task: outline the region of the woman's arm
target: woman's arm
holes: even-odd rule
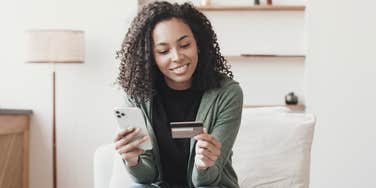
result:
[[[158,175],[158,170],[157,170],[154,158],[154,154],[153,154],[152,150],[147,150],[138,156],[138,161],[134,164],[127,164],[127,163],[123,158],[123,161],[127,170],[131,176],[132,178],[136,183],[147,184],[153,183]],[[129,107],[136,107],[136,106],[132,100],[127,97],[125,101],[126,103],[125,105]]]
[[[222,101],[218,106],[219,110],[217,119],[213,128],[210,134],[217,140],[221,143],[220,154],[214,165],[209,167],[204,170],[200,170],[194,166],[192,176],[192,181],[195,187],[201,186],[216,185],[220,182],[222,170],[227,161],[231,154],[232,148],[234,144],[239,128],[241,119],[242,108],[243,102],[243,94],[240,86],[237,84],[226,89],[226,91],[220,96]]]
[[[154,182],[158,174],[153,155],[152,150],[148,150],[144,152],[144,153],[140,155],[138,160],[138,164],[134,166],[128,166],[124,160],[123,160],[125,164],[127,170],[130,174],[131,175],[133,180],[137,183],[146,184],[150,184]]]

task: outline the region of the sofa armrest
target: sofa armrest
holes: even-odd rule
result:
[[[106,144],[108,145],[103,145],[97,148],[94,154],[94,166],[93,164],[94,170],[94,188],[107,188],[109,187],[113,169],[114,151],[114,145],[112,144]]]
[[[114,144],[101,145],[103,146],[98,147],[94,155],[94,188],[123,188],[131,185],[133,181],[128,173],[125,168],[125,165],[122,160],[120,155],[116,152]]]

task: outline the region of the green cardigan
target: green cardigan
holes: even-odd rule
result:
[[[207,186],[216,186],[230,188],[239,188],[237,176],[232,166],[232,150],[239,128],[241,119],[243,99],[243,94],[238,82],[228,78],[222,81],[220,88],[208,90],[203,94],[196,118],[197,121],[202,121],[208,132],[220,141],[222,145],[221,149],[221,153],[214,166],[202,171],[198,170],[194,167],[194,160],[196,140],[191,139],[191,145],[187,173],[187,179],[190,187]],[[146,121],[146,124],[153,147],[153,150],[148,150],[141,154],[137,165],[132,167],[125,165],[127,170],[131,175],[135,182],[145,184],[149,184],[160,181],[162,177],[157,140],[151,125],[152,119],[150,102],[146,102],[138,106],[142,111]],[[128,106],[136,106],[136,105],[129,100]]]

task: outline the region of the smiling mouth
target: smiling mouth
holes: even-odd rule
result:
[[[182,69],[185,68],[189,66],[189,63],[185,64],[178,66],[174,68],[171,68],[168,70],[173,71],[178,69]]]
[[[181,65],[174,68],[169,69],[169,71],[170,71],[175,74],[177,75],[181,75],[186,73],[188,70],[188,66],[189,68],[190,63],[186,63],[186,64]]]

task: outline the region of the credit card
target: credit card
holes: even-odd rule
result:
[[[170,122],[172,137],[172,138],[176,139],[177,138],[191,138],[199,134],[203,133],[203,122],[199,121],[190,121],[188,122]]]

